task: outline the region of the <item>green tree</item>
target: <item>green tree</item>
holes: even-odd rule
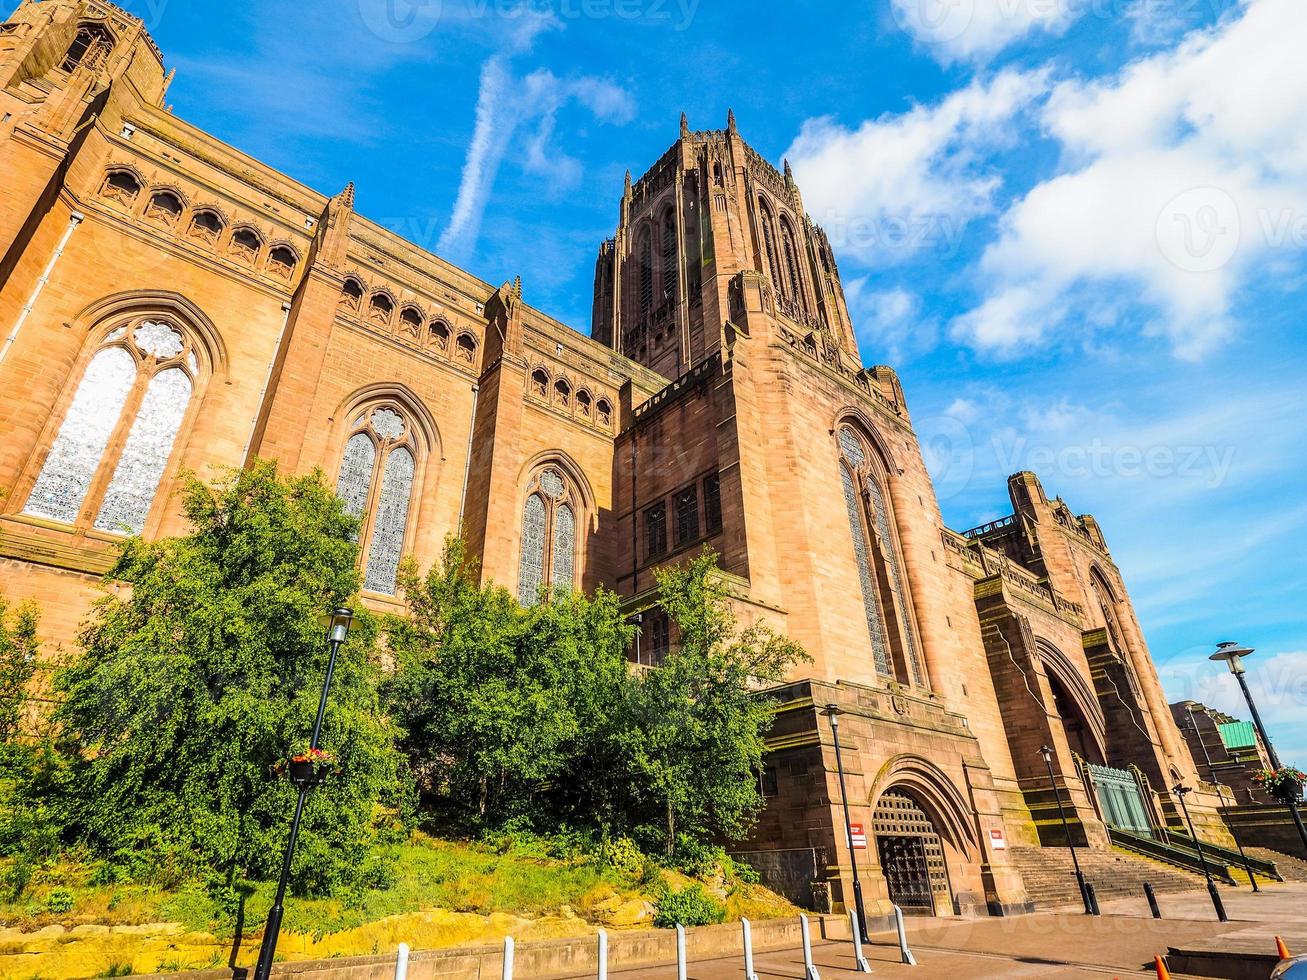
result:
[[[38,643],[36,633],[39,621],[39,611],[34,602],[23,602],[11,615],[7,600],[0,594],[0,744],[9,744],[19,732],[29,696],[29,687],[37,669]]]
[[[558,820],[572,804],[565,791],[571,777],[606,726],[627,682],[625,650],[630,637],[614,596],[603,591],[593,597],[568,592],[550,596],[533,608],[524,610],[503,587],[481,584],[461,540],[450,537],[441,561],[423,577],[410,567],[401,574],[411,613],[391,625],[390,646],[397,669],[385,688],[388,707],[405,733],[401,745],[417,773],[428,802],[466,825],[498,826],[515,816],[539,824]],[[593,819],[582,807],[580,818]]]
[[[660,844],[670,856],[683,843],[690,847],[714,839],[738,839],[749,831],[763,804],[758,782],[767,733],[774,721],[774,701],[760,692],[785,680],[794,665],[808,659],[799,644],[760,624],[740,629],[715,555],[709,552],[684,565],[662,571],[657,575],[661,604],[677,628],[680,643],[659,668],[642,675],[628,699],[623,727],[616,735],[626,757],[623,776],[631,790],[628,807],[640,838],[648,845]]]
[[[192,477],[181,494],[193,534],[151,543],[132,538],[106,579],[129,587],[100,600],[80,639],[85,653],[56,676],[64,701],[56,712],[77,791],[64,800],[67,835],[110,857],[144,854],[148,868],[216,869],[259,877],[273,874],[284,846],[295,791],[278,770],[290,751],[307,745],[329,653],[320,617],[335,606],[349,604],[358,591],[356,524],[320,476],[282,479],[272,463],[259,463],[211,488]],[[362,864],[378,806],[398,806],[403,797],[395,733],[379,706],[375,619],[362,613],[339,657],[323,732],[323,745],[339,759],[340,774],[310,795],[292,881],[298,891],[324,892],[346,879]]]

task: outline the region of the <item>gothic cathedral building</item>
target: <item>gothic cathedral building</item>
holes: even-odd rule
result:
[[[379,611],[403,612],[395,571],[404,555],[431,565],[446,535],[461,529],[486,576],[533,602],[541,585],[615,589],[642,623],[633,657],[650,670],[677,640],[658,604],[654,570],[713,548],[742,622],[765,621],[799,641],[813,657],[783,689],[762,786],[768,807],[744,851],[808,905],[845,902],[851,869],[828,705],[838,705],[849,805],[869,844],[855,851],[873,912],[898,905],[939,914],[1027,910],[1041,846],[1066,842],[1052,785],[1065,805],[1073,838],[1092,848],[1180,823],[1170,786],[1184,781],[1207,834],[1226,839],[1214,789],[1201,782],[1167,704],[1126,587],[1098,523],[1049,495],[1031,472],[1009,479],[1012,516],[961,534],[944,524],[898,376],[887,366],[865,368],[830,241],[805,213],[799,187],[746,144],[732,116],[723,130],[681,132],[654,168],[622,189],[616,235],[597,250],[592,331],[588,338],[527,304],[520,281],[489,285],[355,213],[352,186],[328,198],[234,149],[169,112],[163,57],[138,20],[102,0],[24,0],[0,29],[0,591],[41,602],[46,643],[70,645],[124,534],[162,537],[187,531],[174,494],[180,475],[274,458],[285,472],[326,471],[362,525],[363,601]],[[1040,747],[1052,748],[1052,782]]]

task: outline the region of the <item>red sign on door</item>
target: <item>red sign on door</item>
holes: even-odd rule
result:
[[[850,830],[854,849],[867,849],[867,839],[863,825],[859,823],[851,823]]]

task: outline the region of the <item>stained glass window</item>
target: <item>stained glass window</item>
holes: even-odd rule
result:
[[[546,509],[544,499],[538,494],[533,494],[527,499],[523,525],[519,579],[519,599],[523,605],[534,605],[538,600],[540,590],[544,584],[544,558],[546,542]]]
[[[522,531],[518,599],[525,605],[536,604],[541,588],[550,587],[560,593],[573,589],[576,584],[578,549],[578,511],[575,493],[569,482],[558,469],[550,467],[539,472],[528,486]]]
[[[891,675],[884,625],[880,610],[875,577],[871,562],[870,550],[862,518],[860,498],[852,475],[847,467],[840,466],[848,518],[852,535],[855,558],[863,597],[865,614],[877,672],[884,675]]]
[[[851,428],[843,427],[840,431],[839,436],[841,447],[852,465],[856,468],[860,468],[866,463],[866,454],[861,441]]]
[[[150,382],[124,447],[95,524],[96,529],[111,532],[142,533],[192,394],[192,381],[181,368],[170,368],[159,373]],[[178,347],[170,356],[180,352]]]
[[[402,417],[390,409],[379,409],[372,414],[371,424],[374,431],[384,439],[397,440],[404,436],[405,426]]]
[[[876,480],[867,481],[876,523],[891,581],[899,619],[901,623],[906,642],[909,663],[914,684],[924,686],[924,679],[914,634],[906,603],[906,593],[895,544],[892,535],[888,513],[881,489]]]
[[[360,432],[351,437],[347,444],[338,480],[337,493],[344,503],[346,512],[357,518],[362,518],[366,512],[376,458],[376,448],[371,437],[365,432]]]
[[[67,523],[74,523],[135,380],[138,365],[130,353],[119,347],[110,347],[97,354],[89,365],[25,507],[27,514]]]
[[[395,594],[397,586],[397,572],[402,555],[416,465],[414,455],[406,448],[400,447],[391,451],[386,462],[382,479],[380,499],[367,562],[364,587],[373,592],[389,595]]]
[[[576,522],[574,513],[570,507],[564,504],[558,507],[555,512],[552,548],[552,574],[551,581],[555,588],[562,590],[572,590],[574,582]]]
[[[365,590],[390,596],[396,594],[398,568],[403,555],[418,463],[412,427],[398,407],[382,406],[361,412],[353,426],[354,432],[346,444],[337,485],[337,495],[342,499],[346,511],[360,520],[359,544],[366,559],[363,566]]]

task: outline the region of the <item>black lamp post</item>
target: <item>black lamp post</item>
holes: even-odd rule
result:
[[[845,712],[837,705],[830,702],[822,712],[829,720],[833,736],[844,816],[847,842],[850,856],[855,904],[859,930],[864,941],[867,937],[867,923],[863,897],[856,859],[852,830],[850,810],[848,802],[838,729],[838,716]]]
[[[1075,845],[1072,839],[1060,792],[1052,766],[1053,750],[1047,746],[1042,746],[1039,751],[1045,762],[1056,803],[1073,863],[1074,871],[1086,914],[1095,915],[1099,914],[1095,903],[1091,898],[1090,890],[1080,867]]]
[[[268,980],[271,970],[284,911],[283,905],[294,852],[308,792],[316,783],[315,777],[298,780],[298,796],[275,898],[266,923],[253,980]],[[332,611],[328,635],[330,653],[310,745],[310,753],[318,748],[330,686],[340,648],[346,641],[353,617],[352,609],[341,607]]]
[[[1272,768],[1277,771],[1282,768],[1280,761],[1260,716],[1245,677],[1246,671],[1241,659],[1253,654],[1255,649],[1244,647],[1234,642],[1224,642],[1219,644],[1216,652],[1209,656],[1209,660],[1225,663],[1240,685],[1257,731],[1266,749]],[[1283,798],[1303,844],[1304,850],[1307,853],[1307,829],[1304,825],[1298,806],[1298,801],[1288,794]]]
[[[1188,720],[1188,731],[1192,731],[1202,750],[1213,785],[1221,785],[1217,779],[1208,750],[1205,743],[1202,732],[1197,725],[1194,715],[1192,701],[1186,705]],[[1232,830],[1231,834],[1234,838],[1252,888],[1255,893],[1259,893],[1260,889],[1238,835]],[[1223,792],[1220,810],[1225,810]]]
[[[1227,922],[1228,918],[1218,890],[1209,869],[1201,841],[1196,833],[1187,805],[1186,797],[1192,790],[1180,783],[1171,788],[1179,801],[1192,838],[1195,844],[1206,880],[1209,893],[1219,921]]]

